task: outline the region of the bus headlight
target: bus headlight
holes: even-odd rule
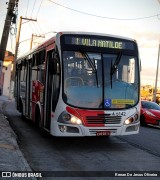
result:
[[[77,117],[72,115],[65,111],[63,112],[62,112],[58,119],[58,123],[59,122],[67,124],[74,124],[81,125],[82,123],[82,121],[78,118]]]
[[[74,124],[80,124],[78,125],[82,124],[82,121],[78,118],[74,116],[71,117],[71,122]]]
[[[123,123],[127,125],[132,123],[133,122],[133,118],[129,118],[125,120],[126,121]]]
[[[136,114],[132,116],[125,120],[124,123],[126,125],[133,123],[134,123],[138,122],[139,118],[138,114]]]

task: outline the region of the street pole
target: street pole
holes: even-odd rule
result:
[[[32,34],[30,44],[30,51],[32,49],[33,39],[34,37],[38,37],[36,38],[40,37],[45,38],[45,36],[43,35],[38,35]]]
[[[10,0],[8,4],[8,8],[4,25],[1,41],[0,48],[0,92],[1,90],[0,95],[2,94],[3,81],[2,83],[2,75],[3,63],[5,55],[8,39],[11,23],[12,21],[14,24],[16,19],[16,14],[14,13],[15,7],[15,6],[18,7],[18,1],[20,0]],[[13,18],[14,18],[14,22],[13,22]]]
[[[20,35],[22,22],[22,16],[20,16],[20,18],[18,26],[18,30],[16,38],[16,44],[15,51],[14,62],[17,58],[17,56],[19,44]]]
[[[158,78],[159,64],[160,48],[160,40],[159,42],[159,46],[158,53],[157,66],[156,74],[155,87],[154,98],[154,102],[156,102],[157,86]]]
[[[32,34],[30,42],[30,51],[32,48],[33,38],[34,34]]]
[[[22,22],[22,20],[34,21],[38,21],[37,20],[30,18],[23,18],[24,17],[20,16],[20,22],[19,20],[18,30],[16,38],[16,42],[15,53],[13,64],[13,70],[11,74],[10,90],[9,96],[11,100],[14,92],[14,85],[15,75],[16,67],[16,63],[18,52],[18,50],[20,42],[19,43],[20,37]]]
[[[20,15],[19,25],[18,26],[18,30],[16,38],[16,42],[15,53],[13,64],[13,71],[11,77],[11,81],[14,81],[16,67],[15,66],[18,53],[19,44],[21,43],[19,43],[20,37],[22,22],[22,20],[34,21],[38,21],[37,20],[29,18],[24,18],[21,16]]]
[[[18,1],[16,0],[10,0],[8,4],[7,12],[4,26],[1,40],[0,49],[0,60],[3,61],[4,59],[6,48],[9,34],[11,23],[13,19],[14,16],[17,16],[13,13],[15,6],[16,4],[17,6]]]
[[[18,30],[16,38],[16,42],[15,55],[14,61],[16,61],[17,57],[18,50],[19,46],[20,35],[22,22],[22,18],[24,20],[33,21],[37,21],[37,20],[29,18],[23,18],[21,15],[19,23]]]

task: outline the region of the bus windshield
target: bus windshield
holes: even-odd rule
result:
[[[118,109],[129,108],[133,106],[138,103],[139,97],[139,92],[138,85],[139,81],[138,72],[138,61],[137,57],[124,54],[121,53],[117,54],[113,54],[78,51],[63,51],[63,88],[63,95],[65,103],[75,107],[95,109]]]

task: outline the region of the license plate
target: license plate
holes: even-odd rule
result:
[[[97,131],[96,134],[96,136],[110,136],[111,132],[109,131]]]

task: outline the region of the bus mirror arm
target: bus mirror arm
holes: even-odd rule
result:
[[[50,73],[51,75],[55,75],[59,73],[58,66],[58,56],[57,58],[56,53],[53,58],[50,59],[49,68]]]

